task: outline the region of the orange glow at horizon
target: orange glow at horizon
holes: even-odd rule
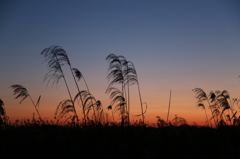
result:
[[[9,98],[4,101],[7,115],[12,122],[15,122],[16,120],[29,119],[31,120],[34,113],[36,119],[38,119],[38,116],[32,104],[28,98],[23,101],[22,104],[19,104],[20,100],[18,99]],[[193,105],[191,110],[184,109],[184,107],[188,107],[189,103],[184,104],[180,104],[174,103],[175,99],[173,99],[170,110],[169,121],[172,121],[176,114],[178,117],[182,117],[187,120],[188,124],[193,125],[194,121],[198,125],[204,125],[205,120],[205,116],[204,111],[197,107]],[[157,119],[156,116],[158,116],[162,119],[166,121],[167,115],[168,103],[168,99],[167,99],[159,105],[151,101],[147,103],[148,109],[145,115],[145,122],[150,126],[157,123]],[[39,112],[44,120],[50,120],[54,121],[54,114],[58,104],[61,100],[57,101],[53,101],[42,98],[40,102]],[[131,116],[130,117],[131,122],[133,123],[142,119],[141,115],[137,117],[133,115],[141,114],[141,109],[140,105],[138,101],[140,99],[136,99],[135,103],[131,103],[131,107],[130,112]],[[108,114],[108,120],[112,122],[112,114],[111,110],[106,109],[110,102],[108,98],[103,101],[101,101],[103,105],[105,115]],[[76,107],[79,118],[82,118],[83,116],[80,106],[77,103]],[[120,122],[122,117],[119,116],[119,112],[114,112],[114,120]],[[145,105],[143,105],[144,109],[145,111]],[[130,100],[135,100],[134,98]],[[192,105],[192,103],[189,104]]]
[[[205,113],[203,109],[196,106],[195,94],[189,89],[184,90],[182,86],[176,87],[172,90],[171,105],[170,110],[169,121],[172,121],[176,116],[186,118],[188,124],[192,126],[195,122],[198,125],[205,125]],[[159,86],[161,91],[158,90],[154,83],[156,82],[145,84],[147,83],[142,82],[142,85],[140,85],[142,97],[142,101],[147,103],[147,111],[145,115],[145,122],[149,125],[156,124],[157,120],[156,116],[158,116],[162,119],[166,121],[169,102],[169,89],[164,86],[165,82],[162,82],[163,84]],[[66,88],[62,81],[56,86],[50,87],[46,87],[45,82],[42,86],[32,87],[26,87],[35,103],[36,102],[40,94],[41,96],[39,111],[43,119],[48,120],[55,120],[54,117],[55,111],[59,103],[63,100],[69,99],[68,92],[67,94]],[[32,119],[34,112],[36,120],[38,118],[37,114],[29,98],[27,98],[20,104],[21,99],[14,99],[13,90],[11,89],[6,89],[5,94],[1,98],[5,104],[6,112],[12,122],[16,120],[28,119]],[[107,108],[111,102],[109,98],[109,95],[105,94],[105,90],[97,89],[100,82],[95,82],[93,78],[89,83],[90,90],[94,97],[102,102],[102,106],[106,115],[107,112],[109,121],[113,120],[112,119],[112,113]],[[141,120],[141,116],[136,117],[135,115],[141,114],[141,108],[139,98],[138,90],[136,85],[130,86],[130,120],[133,122]],[[83,116],[80,105],[76,103],[76,107],[79,118],[81,119]],[[238,93],[236,86],[234,91],[229,91],[230,95],[235,98]],[[119,112],[115,112],[114,117],[115,121],[120,121]],[[69,85],[70,89],[74,95],[76,93],[76,89],[74,85]],[[84,86],[80,81],[80,88],[84,90]],[[208,107],[207,112],[210,118],[210,112]],[[146,110],[145,104],[143,104],[143,110]],[[203,89],[207,92],[206,93],[210,91],[207,89]],[[208,88],[211,88],[209,85]]]

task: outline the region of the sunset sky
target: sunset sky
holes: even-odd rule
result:
[[[66,50],[73,67],[79,68],[87,81],[91,92],[97,100],[101,100],[105,109],[110,103],[109,97],[105,92],[108,85],[107,74],[108,62],[104,59],[111,53],[124,56],[135,65],[138,75],[143,101],[148,104],[146,119],[149,123],[157,123],[156,115],[166,120],[169,97],[169,91],[172,90],[172,96],[170,117],[171,121],[176,115],[186,118],[189,124],[193,123],[202,124],[205,119],[204,111],[196,106],[195,94],[191,90],[197,87],[201,88],[208,93],[212,90],[228,90],[232,98],[240,97],[240,61],[240,1],[236,0],[119,0],[73,0],[69,1],[47,0],[1,0],[0,5],[0,51],[1,55],[0,70],[1,75],[0,82],[0,97],[4,102],[7,114],[12,120],[30,118],[35,111],[28,98],[19,105],[20,99],[14,99],[13,90],[9,87],[14,84],[25,86],[35,102],[41,94],[40,112],[45,119],[53,119],[55,110],[59,102],[68,98],[67,91],[62,79],[57,85],[52,86],[43,81],[45,75],[48,71],[47,63],[43,63],[44,57],[40,54],[42,50],[53,45],[59,45]],[[140,108],[136,86],[132,85],[132,90],[132,114],[140,114]],[[77,91],[72,80],[68,67],[64,65],[64,70],[67,76],[73,95]],[[86,89],[83,82],[79,82],[81,89]]]

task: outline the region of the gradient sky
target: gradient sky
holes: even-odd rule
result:
[[[238,77],[240,73],[240,2],[236,0],[147,0],[108,0],[84,0],[80,1],[38,0],[0,0],[0,51],[1,55],[0,70],[1,75],[0,84],[0,97],[5,103],[7,114],[11,119],[31,118],[35,111],[28,98],[19,105],[20,99],[14,99],[13,90],[9,87],[14,84],[24,85],[35,101],[41,94],[40,112],[45,119],[52,119],[57,105],[60,101],[69,98],[62,79],[57,86],[48,86],[42,81],[47,71],[47,63],[43,63],[44,59],[40,54],[43,49],[55,45],[61,46],[66,50],[73,67],[78,68],[83,74],[88,83],[91,93],[102,102],[105,109],[110,103],[109,97],[105,93],[108,83],[106,79],[108,64],[105,59],[107,55],[111,53],[124,56],[135,64],[138,75],[143,101],[148,103],[148,111],[145,117],[149,123],[156,122],[156,115],[166,120],[170,88],[172,91],[172,97],[170,119],[177,115],[185,118],[189,124],[195,123],[202,124],[205,116],[204,111],[196,106],[196,99],[192,89],[199,87],[207,92],[218,90],[228,90],[232,97],[240,97],[240,81]],[[136,102],[132,109],[133,114],[140,114],[140,105]],[[133,100],[137,100],[136,86],[132,86]],[[69,75],[70,90],[76,91]],[[66,67],[65,71],[67,75],[71,72]],[[81,88],[85,89],[84,84],[80,83]]]

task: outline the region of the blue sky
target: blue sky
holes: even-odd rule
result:
[[[149,114],[156,113],[152,116],[160,115],[164,118],[167,109],[169,89],[173,90],[172,112],[172,119],[176,113],[192,121],[194,116],[188,115],[203,111],[195,107],[194,93],[190,91],[197,86],[207,91],[227,89],[234,98],[239,96],[240,83],[238,77],[240,73],[240,2],[236,0],[186,0],[180,1],[176,0],[148,1],[137,0],[127,1],[110,0],[96,1],[92,0],[74,1],[44,1],[12,0],[8,1],[4,0],[0,3],[0,49],[1,57],[0,70],[1,74],[0,97],[11,112],[19,112],[25,109],[33,109],[23,105],[17,106],[19,101],[13,101],[12,91],[8,87],[13,84],[20,84],[26,87],[37,100],[38,95],[42,94],[42,111],[54,111],[58,103],[67,96],[62,80],[57,87],[46,87],[46,83],[43,83],[43,79],[48,70],[43,58],[40,53],[43,49],[52,45],[60,45],[66,50],[73,66],[78,68],[83,74],[88,82],[91,91],[98,99],[102,100],[104,105],[108,106],[108,96],[104,94],[107,86],[106,78],[108,65],[105,59],[107,55],[111,53],[124,56],[135,64],[138,74],[144,101],[148,102]],[[55,101],[47,106],[50,100]]]

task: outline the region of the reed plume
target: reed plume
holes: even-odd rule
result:
[[[40,120],[43,122],[43,121],[39,112],[38,108],[41,96],[39,96],[38,100],[39,101],[35,104],[32,98],[28,92],[26,88],[20,85],[14,84],[16,85],[12,85],[10,86],[13,90],[14,88],[14,95],[16,95],[15,99],[22,98],[20,102],[20,104],[28,97],[29,97],[38,115]]]

